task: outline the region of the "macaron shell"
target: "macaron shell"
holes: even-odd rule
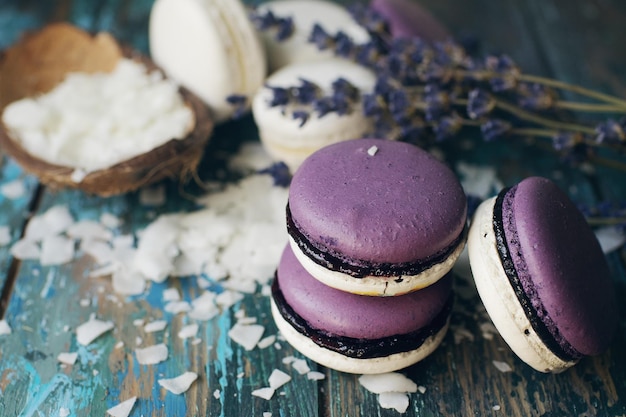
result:
[[[566,195],[552,182],[544,178],[532,177],[523,181],[510,191],[513,195],[511,204],[512,216],[506,216],[503,209],[503,220],[506,239],[522,286],[542,319],[549,326],[554,325],[569,344],[584,355],[594,355],[603,352],[611,341],[617,327],[617,310],[614,289],[607,263],[597,240],[581,213]]]
[[[308,41],[314,24],[320,24],[331,36],[341,30],[352,38],[355,42],[364,43],[369,40],[369,36],[363,28],[356,23],[348,11],[340,5],[332,2],[317,0],[279,0],[260,4],[257,9],[260,14],[271,10],[277,17],[291,17],[294,25],[294,31],[291,37],[282,41],[275,40],[275,34],[271,31],[261,33],[267,54],[270,74],[285,66],[295,63],[309,62],[331,58],[335,55],[329,50],[321,50]]]
[[[484,201],[479,205],[472,220],[468,238],[468,251],[472,273],[479,295],[488,314],[504,340],[518,357],[533,368],[541,372],[561,372],[577,363],[577,360],[562,359],[553,352],[535,330],[510,281],[498,252],[498,242],[494,228],[493,222],[496,197]]]
[[[230,94],[252,95],[262,85],[266,71],[264,51],[242,3],[238,0],[157,0],[151,10],[149,26],[150,51],[153,59],[169,76],[199,96],[211,109],[217,122],[227,120],[234,112],[234,107],[225,101]]]
[[[370,7],[384,17],[389,25],[391,35],[395,38],[401,38],[418,37],[428,41],[442,41],[447,39],[450,35],[446,28],[427,10],[421,6],[414,0],[371,0]]]
[[[359,138],[372,129],[372,122],[363,115],[360,103],[349,114],[341,115],[330,113],[320,117],[313,113],[303,126],[300,121],[293,118],[289,108],[285,110],[280,106],[272,107],[268,104],[272,97],[272,89],[263,86],[255,95],[252,106],[253,116],[258,127],[261,140],[268,151],[275,159],[284,161],[294,172],[309,154],[324,146],[344,140]],[[273,74],[266,80],[265,85],[272,87],[290,87],[300,85],[300,79],[305,79],[318,85],[328,95],[332,92],[331,85],[337,78],[345,78],[362,92],[372,91],[376,80],[373,72],[352,62],[337,58],[321,61],[295,64],[285,67]],[[304,109],[310,111],[310,106]]]
[[[451,294],[452,280],[450,274],[436,283],[422,290],[396,297],[370,297],[351,294],[326,286],[310,275],[300,264],[288,245],[282,255],[277,272],[278,283],[286,301],[311,327],[337,335],[361,339],[374,339],[409,333],[429,325],[443,309]]]
[[[428,153],[408,143],[376,139],[358,139],[327,146],[311,155],[294,175],[289,192],[289,202],[293,220],[301,233],[314,243],[346,258],[370,262],[393,263],[414,262],[449,248],[462,233],[466,222],[466,198],[459,182],[452,171]]]

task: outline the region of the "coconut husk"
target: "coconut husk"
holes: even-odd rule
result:
[[[68,72],[111,72],[122,57],[138,60],[149,70],[157,69],[156,65],[146,56],[131,48],[121,46],[110,34],[104,33],[92,35],[67,23],[53,23],[36,32],[25,35],[20,41],[0,55],[0,114],[8,103],[26,97],[33,97],[49,91],[62,81]],[[185,138],[172,140],[145,153],[108,168],[88,173],[79,183],[72,178],[75,168],[53,164],[30,154],[10,134],[0,120],[0,143],[5,153],[11,156],[27,171],[37,176],[42,183],[54,188],[77,188],[92,194],[108,196],[124,193],[169,177],[185,179],[196,170],[213,128],[213,122],[208,108],[198,97],[182,87],[179,91],[184,101],[192,110],[195,117],[194,125]]]

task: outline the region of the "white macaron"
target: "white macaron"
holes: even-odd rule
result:
[[[357,102],[349,113],[341,115],[332,112],[321,116],[313,111],[310,105],[270,106],[273,95],[273,87],[291,87],[298,86],[303,78],[317,85],[325,96],[332,95],[332,83],[339,78],[345,79],[362,93],[368,93],[373,90],[376,80],[375,74],[364,67],[343,59],[333,58],[328,60],[294,64],[283,68],[270,76],[266,81],[265,86],[258,91],[252,102],[252,110],[263,146],[273,158],[285,163],[293,173],[310,153],[328,145],[346,140],[360,138],[372,130],[372,122],[363,113],[361,101]],[[293,117],[293,110],[303,110],[311,113],[305,124]]]
[[[339,4],[321,0],[277,0],[258,5],[257,12],[261,14],[271,11],[275,16],[283,18],[291,18],[293,22],[293,33],[288,39],[280,41],[276,39],[275,33],[271,31],[261,32],[263,41],[266,47],[269,71],[271,73],[285,66],[293,63],[314,61],[328,58],[333,56],[332,51],[319,49],[312,43],[307,41],[315,24],[319,24],[329,35],[336,35],[340,30],[357,43],[366,43],[370,38],[366,30],[355,21],[347,10]]]
[[[156,0],[151,10],[149,25],[150,52],[154,61],[172,78],[201,98],[211,109],[217,122],[225,121],[233,115],[237,108],[227,102],[227,97],[234,95],[252,96],[262,84],[266,74],[265,52],[243,4],[238,0]]]

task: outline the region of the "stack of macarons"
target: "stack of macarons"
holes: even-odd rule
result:
[[[453,172],[426,152],[410,144],[378,139],[358,139],[327,146],[312,154],[293,175],[286,212],[289,241],[278,266],[272,288],[272,314],[284,338],[305,356],[330,368],[353,373],[381,373],[399,369],[416,363],[434,351],[445,335],[452,307],[452,280],[450,271],[466,241],[466,197]],[[618,315],[613,285],[604,255],[593,232],[576,206],[553,182],[544,178],[530,177],[480,205],[467,232],[470,262],[478,292],[499,333],[521,360],[540,372],[562,372],[584,357],[605,352],[615,334]]]
[[[407,143],[376,139],[356,139],[333,144],[313,153],[295,173],[290,187],[287,211],[287,225],[290,241],[281,258],[272,290],[272,312],[278,327],[288,342],[311,359],[330,368],[353,373],[382,373],[406,367],[426,357],[440,344],[446,332],[452,307],[452,280],[449,271],[465,245],[466,231],[466,199],[460,184],[451,170],[428,153]]]

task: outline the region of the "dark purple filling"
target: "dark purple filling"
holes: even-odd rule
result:
[[[313,261],[329,270],[341,272],[356,278],[362,278],[366,276],[375,276],[384,277],[404,275],[408,276],[417,275],[435,265],[444,262],[465,238],[467,231],[467,226],[463,229],[462,233],[447,247],[426,258],[415,262],[393,263],[377,263],[356,259],[348,259],[335,252],[314,243],[305,236],[294,222],[288,204],[286,210],[287,229],[288,233],[294,240],[302,252]],[[397,282],[402,282],[403,278],[399,277]]]
[[[539,301],[533,303],[530,297],[536,293],[530,277],[519,276],[528,270],[522,252],[516,247],[510,247],[507,241],[503,224],[503,216],[505,211],[510,216],[514,216],[511,207],[517,187],[501,190],[497,197],[494,208],[493,221],[497,249],[505,272],[531,326],[545,345],[557,356],[564,361],[574,361],[580,359],[583,355],[574,348],[561,334],[558,328]],[[511,249],[518,252],[517,269],[511,257]],[[518,239],[510,237],[509,242],[514,246]],[[511,220],[508,224],[515,224]]]
[[[295,329],[301,334],[307,337],[319,346],[352,358],[365,359],[384,357],[397,353],[412,351],[420,347],[428,338],[433,336],[443,329],[451,313],[453,304],[453,295],[451,294],[441,311],[429,325],[410,333],[375,339],[360,339],[336,335],[320,329],[313,328],[289,306],[284,297],[278,283],[278,279],[275,277],[272,284],[272,297],[282,317]]]

